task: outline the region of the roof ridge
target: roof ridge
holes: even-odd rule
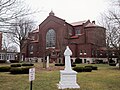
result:
[[[69,23],[73,26],[81,25],[87,22],[89,20],[82,20],[84,21],[79,21],[71,23]]]

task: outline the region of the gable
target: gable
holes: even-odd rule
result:
[[[51,21],[61,25],[64,25],[66,23],[65,20],[62,19],[52,15],[50,15],[39,25],[39,29],[41,29],[46,25],[51,22]]]

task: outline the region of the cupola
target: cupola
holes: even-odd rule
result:
[[[54,16],[54,13],[51,9],[51,13],[50,11],[49,16],[51,15]]]

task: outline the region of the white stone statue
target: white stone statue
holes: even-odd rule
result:
[[[71,57],[72,53],[68,46],[67,45],[65,52],[64,51],[65,61],[65,71],[69,71],[67,72],[72,71],[71,64],[70,55]]]
[[[76,82],[76,76],[77,72],[73,70],[72,71],[71,62],[70,56],[72,55],[72,51],[70,50],[68,46],[67,45],[65,52],[64,51],[65,61],[65,69],[64,70],[60,70],[60,81],[58,85],[58,89],[72,88],[80,88],[80,87]]]

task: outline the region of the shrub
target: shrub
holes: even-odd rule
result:
[[[82,63],[82,59],[78,58],[76,58],[75,61],[76,64],[78,64]]]
[[[56,63],[55,66],[65,66],[65,64],[63,63]]]
[[[109,63],[110,66],[116,66],[116,63]]]
[[[93,64],[95,64],[95,62],[90,63]]]
[[[92,66],[92,70],[98,70],[97,66]]]
[[[17,67],[15,68],[16,67],[10,69],[10,71],[11,74],[21,74],[22,73],[22,69]]]
[[[21,67],[21,64],[11,64],[11,67]]]
[[[10,60],[11,63],[18,63],[20,61],[18,60]]]
[[[29,69],[32,67],[25,67],[20,69],[23,69],[21,71],[23,72],[20,74],[29,74]]]
[[[74,67],[77,65],[75,64],[70,65],[73,67]]]
[[[115,61],[111,59],[110,58],[109,63],[115,63]]]
[[[84,67],[74,67],[73,70],[77,72],[83,72]]]
[[[91,67],[92,68],[94,66],[89,66],[91,65],[87,66],[84,67]]]
[[[93,71],[94,70],[97,70],[97,67],[95,66],[84,66],[87,67],[91,67]]]
[[[14,67],[10,69],[10,73],[13,74],[29,74],[29,68],[32,68],[30,67]]]
[[[34,66],[34,64],[30,63],[23,63],[22,66]]]
[[[84,67],[83,71],[84,69],[84,72],[91,72],[92,71],[92,67]]]
[[[55,64],[55,66],[65,66],[65,64],[63,63],[59,63]],[[75,64],[71,64],[72,67],[75,67],[77,65]]]
[[[0,63],[5,63],[7,61],[5,60],[0,60]]]
[[[10,66],[4,66],[0,67],[0,72],[9,72],[10,68]]]

